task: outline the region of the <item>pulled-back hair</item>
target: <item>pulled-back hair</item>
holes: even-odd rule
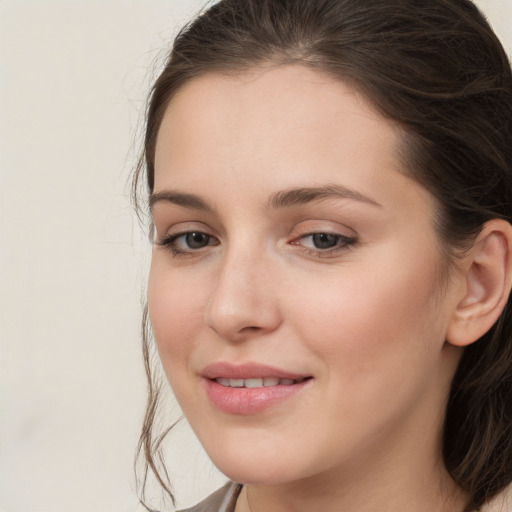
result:
[[[205,11],[178,34],[164,69],[152,89],[148,104],[144,151],[134,178],[134,190],[139,190],[144,181],[149,193],[153,190],[155,144],[159,128],[168,104],[179,89],[191,80],[207,73],[238,73],[265,65],[300,64],[327,74],[356,88],[385,117],[400,125],[404,133],[401,154],[409,174],[433,194],[437,202],[436,229],[448,263],[456,264],[457,254],[470,246],[487,221],[494,218],[512,220],[512,79],[509,61],[499,41],[477,7],[467,0],[222,0]],[[499,320],[482,338],[465,349],[452,384],[445,417],[443,454],[445,465],[453,479],[470,496],[466,511],[478,509],[505,488],[512,480],[512,315],[510,299]],[[144,351],[150,394],[138,452],[146,457],[146,477],[149,467],[170,494],[165,469],[156,464],[161,438],[154,430],[154,421],[159,398],[150,363],[149,328],[145,317]]]

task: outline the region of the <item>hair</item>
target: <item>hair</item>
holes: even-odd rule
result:
[[[237,74],[264,66],[299,64],[329,75],[354,87],[386,118],[398,124],[405,132],[400,153],[410,176],[432,193],[438,206],[435,221],[440,244],[448,261],[456,262],[457,254],[470,246],[487,221],[496,218],[512,220],[512,78],[509,60],[498,39],[480,11],[468,0],[222,0],[203,12],[178,34],[165,66],[151,91],[148,101],[144,149],[133,179],[135,196],[145,181],[145,195],[153,190],[155,144],[160,124],[169,103],[180,88],[195,78],[210,73]],[[478,510],[512,481],[512,315],[510,298],[498,321],[482,338],[465,349],[453,380],[446,410],[443,443],[444,463],[452,478],[469,497],[466,511]],[[172,498],[166,471],[157,465],[156,458],[163,437],[154,433],[154,423],[159,397],[150,362],[150,328],[145,314],[143,347],[149,387],[147,410],[138,452],[146,458],[144,484],[150,468]]]

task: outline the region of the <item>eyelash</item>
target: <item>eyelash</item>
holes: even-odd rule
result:
[[[194,234],[201,235],[209,238],[208,240],[214,239],[216,238],[202,231],[197,231],[191,230],[170,235],[156,242],[160,246],[164,247],[171,251],[171,254],[175,257],[181,257],[192,256],[197,254],[207,247],[211,246],[218,245],[218,243],[214,244],[208,244],[202,248],[185,250],[178,247],[176,242],[179,238]]]
[[[325,235],[335,237],[337,243],[332,247],[325,249],[313,248],[302,245],[302,249],[306,254],[317,257],[328,257],[337,253],[344,252],[357,245],[358,241],[356,237],[351,237],[338,233],[318,231],[318,232],[307,233],[302,235],[291,242],[292,245],[300,245],[299,242],[311,237],[318,235]]]
[[[319,231],[319,232],[306,233],[289,242],[291,245],[300,246],[305,253],[311,256],[320,257],[328,257],[336,253],[346,251],[358,244],[357,237],[350,237],[337,233]],[[218,245],[218,242],[213,244],[208,244],[202,247],[196,249],[190,248],[186,250],[179,248],[176,242],[179,238],[194,234],[207,237],[208,241],[215,240],[215,237],[204,232],[200,231],[187,231],[173,234],[156,241],[157,245],[162,246],[169,250],[173,257],[188,257],[200,254],[205,248]],[[325,235],[335,237],[336,243],[333,247],[325,249],[311,248],[300,244],[299,242],[315,235]]]

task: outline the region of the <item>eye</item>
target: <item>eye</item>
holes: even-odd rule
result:
[[[192,231],[188,232],[184,232],[171,235],[157,242],[158,244],[170,249],[174,256],[194,253],[209,246],[218,245],[218,240],[214,237],[204,232],[198,231]]]
[[[316,233],[304,238],[310,238],[312,243],[316,249],[330,249],[338,245],[340,241],[341,235],[337,235],[329,233]]]
[[[357,243],[357,239],[354,237],[349,237],[338,233],[320,232],[305,234],[291,242],[292,245],[299,245],[309,254],[321,256],[327,256],[342,251],[346,250]]]
[[[179,241],[177,240],[183,239],[183,243],[188,247],[186,248],[195,249],[199,249],[208,246],[210,243],[211,238],[208,234],[201,232],[191,232],[180,236],[174,240]]]

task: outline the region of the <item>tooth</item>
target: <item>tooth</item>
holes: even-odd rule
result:
[[[229,379],[229,386],[232,387],[244,387],[244,379]]]
[[[245,387],[249,388],[262,387],[263,385],[263,379],[261,378],[252,378],[248,379],[245,379]]]
[[[279,378],[271,377],[267,377],[263,379],[263,386],[275,386],[279,384]]]
[[[220,384],[224,386],[225,386],[229,387],[230,385],[229,379],[225,378],[217,378],[216,381]]]
[[[280,379],[279,382],[280,385],[292,385],[296,382],[292,379]]]

